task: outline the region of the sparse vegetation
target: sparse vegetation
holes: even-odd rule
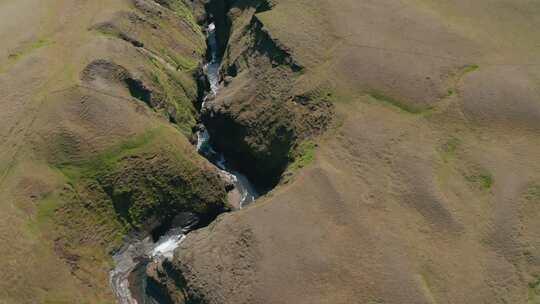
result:
[[[142,135],[124,142],[88,160],[61,165],[60,169],[73,184],[85,185],[84,189],[78,191],[89,193],[92,196],[100,197],[103,205],[114,206],[114,216],[120,216],[124,224],[132,227],[139,228],[152,216],[167,217],[182,209],[203,213],[211,212],[212,208],[219,209],[224,200],[224,189],[215,188],[211,191],[200,186],[219,185],[217,177],[209,175],[197,168],[193,160],[171,147],[165,150],[159,147],[169,145],[166,134],[173,135],[162,129],[154,129]]]
[[[490,190],[494,184],[494,180],[491,174],[487,173],[482,173],[480,174],[467,176],[466,178],[468,181],[477,185],[482,189],[486,190]]]
[[[192,102],[197,98],[197,86],[192,76],[205,52],[204,37],[200,28],[195,22],[190,6],[183,1],[175,0],[161,0],[157,2],[163,6],[163,14],[150,14],[144,22],[133,22],[139,19],[134,14],[124,15],[119,19],[101,23],[91,28],[102,34],[124,40],[131,43],[137,47],[145,47],[142,53],[146,55],[151,65],[146,73],[154,85],[152,92],[152,101],[149,105],[177,125],[184,134],[189,135],[196,122],[196,112]],[[170,22],[177,17],[180,17],[182,22],[180,27],[171,27]],[[159,36],[148,33],[157,29],[169,38],[161,40]],[[172,46],[169,41],[177,41]],[[192,51],[185,50],[191,47]],[[146,102],[149,98],[143,98]]]
[[[29,225],[30,231],[35,234],[39,234],[42,229],[50,229],[51,227],[49,226],[52,222],[54,218],[54,214],[57,209],[61,207],[65,203],[54,193],[50,193],[43,198],[39,203],[37,213],[34,221],[30,222]]]
[[[190,7],[182,0],[157,0],[157,2],[166,7],[172,10],[186,22],[191,26],[192,30],[197,31],[199,30],[199,27],[194,20],[193,13]]]
[[[291,158],[293,161],[289,168],[293,171],[303,168],[307,166],[312,163],[315,158],[315,154],[317,146],[318,145],[311,141],[304,141],[298,146],[294,152],[292,152]]]
[[[525,196],[526,199],[530,201],[540,203],[540,185],[536,184],[531,186],[530,186]]]
[[[46,39],[39,39],[28,44],[24,45],[16,51],[10,54],[9,54],[8,58],[12,61],[15,61],[19,59],[33,51],[50,45],[54,43],[53,41]]]
[[[457,91],[460,84],[465,76],[470,73],[477,71],[479,68],[479,66],[475,64],[471,64],[473,65],[467,65],[461,68],[455,72],[454,77],[454,85],[449,90],[448,88],[447,95],[449,97],[451,97],[457,94]]]
[[[57,166],[71,182],[81,178],[96,178],[103,172],[111,171],[114,167],[118,165],[118,161],[122,158],[139,153],[147,147],[154,140],[158,138],[163,131],[163,129],[152,129],[137,137],[129,139],[100,153],[92,158],[80,161],[68,161],[57,164]]]
[[[170,59],[174,64],[176,66],[177,70],[179,70],[187,72],[192,72],[196,67],[197,69],[198,62],[194,59],[183,56],[180,56],[173,54],[166,50],[162,50],[162,53],[165,54],[165,57]]]
[[[150,78],[154,85],[157,87],[159,94],[156,98],[161,100],[161,101],[166,107],[167,114],[170,120],[176,124],[184,134],[189,135],[193,126],[196,124],[195,116],[196,112],[193,106],[192,100],[196,99],[196,91],[191,89],[194,87],[193,80],[188,78],[181,72],[171,71],[167,69],[157,70],[151,73]]]
[[[540,304],[540,275],[535,275],[535,280],[529,283],[528,286],[528,304]]]
[[[456,137],[451,137],[441,148],[442,152],[442,156],[444,161],[447,162],[456,156],[456,153],[458,148],[461,143],[460,139]]]
[[[468,65],[464,67],[462,71],[462,75],[464,75],[478,70],[479,68],[479,66],[475,64],[471,65]]]
[[[540,257],[535,247],[540,199],[539,173],[534,170],[540,155],[537,139],[537,73],[533,65],[538,54],[536,6],[528,1],[472,1],[465,10],[459,1],[401,1],[313,0],[169,0],[71,1],[13,0],[2,6],[2,76],[0,167],[2,174],[0,197],[0,269],[0,303],[113,303],[109,282],[110,255],[132,232],[152,230],[177,211],[205,212],[222,205],[226,194],[216,174],[175,127],[190,136],[200,120],[208,126],[217,150],[223,151],[234,166],[255,182],[278,179],[285,169],[287,178],[301,171],[301,178],[283,185],[243,211],[225,215],[208,228],[195,231],[186,239],[173,262],[166,264],[172,293],[189,302],[218,300],[224,303],[276,302],[365,303],[456,303],[466,301],[540,304],[540,276],[529,277]],[[214,20],[222,44],[230,37],[220,72],[226,85],[200,114],[191,102],[202,95],[207,84],[198,69],[206,53],[205,38],[198,24]],[[126,68],[124,72],[90,82],[82,80],[81,73],[91,60],[104,59]],[[320,142],[317,137],[329,128],[337,128]],[[96,23],[112,25],[98,34]],[[202,15],[211,8],[212,17]]]
[[[419,107],[402,102],[392,97],[376,91],[371,91],[368,95],[375,99],[376,100],[397,108],[404,112],[406,112],[412,114],[419,114],[428,109],[423,109]]]

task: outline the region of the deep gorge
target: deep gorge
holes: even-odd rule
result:
[[[491,303],[540,303],[540,60],[539,56],[540,2],[528,0],[441,0],[407,1],[385,0],[21,0],[1,0],[0,7],[0,191],[0,303],[19,304],[95,303],[210,304]]]
[[[239,209],[251,203],[260,195],[269,191],[278,184],[288,165],[301,155],[294,152],[302,141],[321,132],[329,123],[332,113],[330,103],[324,100],[311,104],[310,100],[318,97],[310,96],[291,96],[291,84],[302,72],[303,68],[282,45],[271,37],[255,14],[272,9],[271,1],[239,1],[195,1],[193,5],[205,8],[194,16],[205,31],[207,46],[205,62],[193,75],[198,85],[198,97],[196,106],[200,115],[200,123],[193,128],[197,151],[212,163],[226,185],[230,205],[234,209]],[[111,281],[114,290],[121,303],[186,303],[199,303],[201,295],[186,287],[176,276],[183,276],[170,262],[176,248],[190,231],[208,226],[218,214],[189,214],[181,220],[167,220],[154,229],[151,237],[137,238],[114,256],[118,266],[111,274]],[[245,95],[232,96],[227,92],[248,86]],[[180,290],[184,300],[174,300],[170,294],[178,294]],[[239,20],[249,20],[249,22],[238,24]],[[135,98],[141,98],[137,90]],[[303,100],[299,104],[293,100]],[[144,100],[147,104],[152,105],[148,100]]]
[[[211,222],[213,218],[203,218],[191,213],[185,213],[177,215],[174,220],[162,223],[158,228],[154,229],[151,235],[126,244],[122,250],[114,255],[114,259],[117,266],[111,273],[111,284],[119,303],[126,304],[140,303],[163,304],[174,303],[171,297],[157,277],[148,277],[149,272],[157,276],[157,269],[167,269],[168,259],[172,258],[175,249],[191,230],[204,227]],[[206,93],[200,95],[200,111],[204,110],[207,100],[215,98],[219,90],[220,82],[220,69],[221,61],[227,42],[223,40],[227,38],[226,32],[229,28],[224,18],[216,18],[215,24],[212,17],[208,17],[204,22],[208,48],[206,59],[207,62],[202,70],[204,80],[200,81],[200,73],[195,74],[199,77],[199,91]],[[258,192],[248,179],[241,173],[230,167],[223,154],[216,152],[212,146],[210,137],[205,126],[201,124],[196,130],[197,140],[197,151],[215,165],[221,176],[228,185],[228,192],[237,192],[230,199],[238,201],[232,206],[239,209],[251,203],[259,196]],[[213,11],[210,16],[218,14],[224,16],[222,9],[215,9],[215,5],[206,5],[207,11]],[[185,299],[187,303],[196,303],[189,299]],[[139,98],[138,90],[135,97]]]

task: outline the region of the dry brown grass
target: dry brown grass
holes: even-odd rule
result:
[[[464,1],[316,0],[306,1],[280,0],[273,10],[257,15],[273,38],[279,40],[306,69],[294,87],[299,92],[322,86],[335,90],[338,117],[335,128],[321,141],[314,161],[290,183],[280,186],[260,202],[234,215],[228,215],[208,229],[187,239],[177,257],[179,268],[189,274],[190,287],[208,294],[212,303],[534,303],[536,275],[540,270],[540,229],[535,186],[540,179],[540,142],[538,135],[540,116],[540,62],[538,38],[540,4],[529,1]],[[243,231],[250,231],[249,248],[244,247]],[[238,258],[246,262],[239,271],[228,271],[239,266]],[[237,287],[234,282],[247,282],[247,286]],[[244,257],[236,257],[238,250],[244,250]]]
[[[257,204],[228,216],[186,240],[176,262],[190,269],[190,284],[210,295],[215,303],[516,303],[535,303],[537,275],[540,271],[540,232],[538,186],[540,182],[540,122],[540,47],[538,40],[540,4],[525,0],[406,0],[278,0],[274,9],[257,15],[270,35],[288,49],[295,61],[305,68],[294,84],[280,78],[276,83],[286,82],[295,94],[329,89],[337,106],[336,127],[320,140],[317,152],[291,182],[278,188]],[[49,233],[55,213],[64,201],[56,196],[69,179],[51,166],[59,162],[83,160],[128,138],[164,124],[162,118],[131,98],[125,86],[105,84],[101,93],[87,94],[88,88],[81,88],[80,73],[92,60],[106,58],[130,70],[136,78],[149,83],[151,70],[163,79],[170,67],[189,68],[204,47],[199,35],[184,36],[171,26],[152,32],[152,24],[138,23],[132,34],[142,39],[165,64],[118,37],[128,29],[119,11],[134,11],[129,1],[73,1],[3,0],[0,9],[0,159],[0,303],[102,303],[112,301],[105,274],[111,265],[100,248],[78,247],[82,260],[74,272],[73,258],[55,246]],[[194,152],[184,139],[166,147]],[[190,57],[186,60],[168,57],[163,48]],[[102,24],[110,25],[111,31],[98,30]],[[188,31],[191,23],[178,25]],[[234,83],[230,90],[244,88]]]

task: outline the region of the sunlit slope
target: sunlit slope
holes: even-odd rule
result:
[[[193,104],[199,94],[194,74],[205,51],[204,37],[184,2],[176,1],[169,8],[147,0],[126,1],[0,1],[0,83],[0,241],[0,303],[113,303],[107,274],[112,267],[110,254],[122,245],[123,237],[130,231],[148,232],[178,212],[189,210],[203,214],[215,214],[225,207],[225,188],[208,163],[200,157],[186,138],[195,124],[196,114]]]
[[[245,1],[238,1],[230,14],[234,18],[227,63],[239,71],[224,91],[223,103],[241,118],[249,119],[247,92],[266,92],[265,76],[276,75],[282,65],[249,40],[250,26],[261,24],[263,30],[302,70],[287,83],[285,107],[295,109],[308,91],[328,94],[336,108],[333,128],[320,139],[316,150],[311,144],[300,159],[302,169],[290,182],[283,184],[261,202],[239,213],[226,216],[212,227],[187,238],[175,259],[176,268],[188,280],[183,289],[197,298],[202,294],[209,303],[537,303],[539,299],[540,243],[539,208],[540,162],[540,77],[539,3],[532,1],[373,1],[366,0],[319,1],[280,0],[270,10],[260,9],[249,22],[250,10],[244,9]]]

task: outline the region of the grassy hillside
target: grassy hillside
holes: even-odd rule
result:
[[[175,258],[174,267],[187,280],[176,286],[194,299],[202,298],[209,303],[537,303],[537,277],[540,270],[540,234],[537,187],[540,182],[539,158],[540,100],[538,28],[540,24],[538,3],[527,1],[465,1],[275,0],[270,11],[258,1],[231,1],[232,31],[224,69],[232,77],[213,107],[215,113],[248,130],[235,134],[248,146],[266,156],[265,144],[272,141],[271,127],[280,122],[292,126],[303,121],[290,113],[317,100],[307,92],[322,92],[334,106],[336,115],[329,131],[314,144],[302,144],[290,169],[299,173],[260,202],[240,212],[225,216],[212,227],[189,236]],[[256,40],[261,31],[288,56],[277,56],[268,39]],[[302,67],[295,72],[291,66]]]
[[[206,51],[204,37],[197,23],[205,20],[204,3],[215,16],[222,45],[228,43],[223,62],[224,87],[201,115],[219,148],[224,150],[248,175],[263,184],[279,186],[258,202],[240,211],[224,215],[208,227],[189,235],[171,263],[153,266],[153,278],[177,302],[228,303],[538,303],[540,266],[540,69],[540,3],[527,0],[194,0],[114,0],[76,1],[0,0],[0,224],[0,303],[114,303],[107,276],[112,264],[110,256],[129,234],[148,233],[181,210],[213,215],[226,207],[225,187],[207,161],[199,157],[187,138],[199,118],[194,103],[202,92],[198,82],[201,59]]]
[[[110,254],[121,246],[127,234],[149,232],[182,210],[207,215],[215,214],[227,206],[224,186],[212,167],[198,155],[187,139],[198,118],[194,106],[199,93],[196,77],[199,73],[199,65],[206,51],[204,37],[185,1],[170,1],[162,5],[152,0],[114,1],[44,1],[25,0],[0,2],[0,37],[4,42],[0,48],[0,151],[0,263],[0,303],[114,303],[107,276],[112,264]]]

